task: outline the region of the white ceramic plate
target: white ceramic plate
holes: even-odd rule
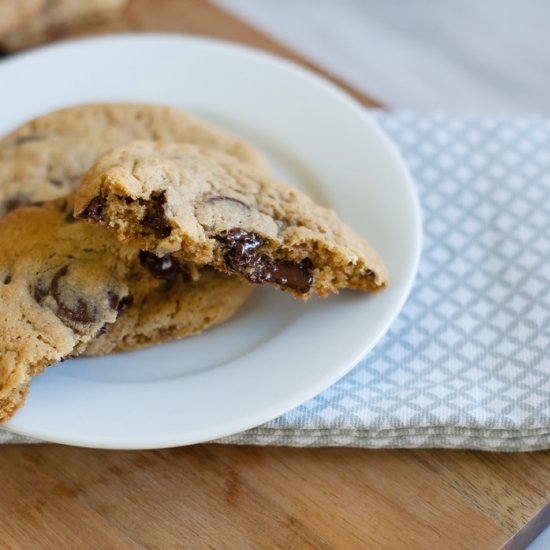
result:
[[[350,292],[304,304],[272,288],[260,288],[240,313],[230,321],[199,336],[137,352],[102,358],[70,360],[33,381],[28,401],[7,427],[14,432],[60,443],[107,448],[159,448],[206,441],[260,425],[307,400],[340,379],[383,336],[401,308],[411,288],[419,260],[421,227],[420,213],[412,183],[396,151],[360,105],[330,83],[297,66],[263,53],[227,43],[191,37],[143,34],[97,38],[51,46],[0,62],[0,134],[34,116],[65,106],[98,100],[159,102],[185,108],[250,140],[266,152],[281,177],[308,192],[317,200],[335,209],[357,232],[367,237],[385,258],[392,276],[392,287],[376,296]]]

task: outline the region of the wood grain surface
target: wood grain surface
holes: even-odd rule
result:
[[[441,450],[390,450],[262,448],[208,444],[160,451],[115,452],[50,445],[5,446],[0,449],[0,548],[54,548],[298,548],[473,549],[522,548],[550,522],[550,456],[548,452],[505,454]],[[93,33],[133,30],[152,30],[182,32],[213,36],[256,46],[311,66],[298,56],[228,14],[202,0],[134,0],[121,19],[94,29]],[[350,91],[367,106],[380,104],[358,92]]]

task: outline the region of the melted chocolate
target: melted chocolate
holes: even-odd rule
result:
[[[217,238],[225,245],[226,251],[223,257],[229,270],[244,274],[250,282],[257,284],[273,283],[296,291],[304,294],[309,291],[313,282],[312,261],[306,258],[299,263],[281,260],[273,260],[261,254],[258,250],[268,242],[258,235],[240,228],[232,228],[225,236]]]
[[[258,235],[240,228],[233,228],[227,232],[225,236],[220,238],[226,247],[224,258],[229,269],[233,271],[240,272],[251,269],[255,269],[261,260],[261,255],[256,251],[267,242]]]
[[[101,221],[103,218],[103,211],[106,203],[105,196],[100,195],[93,198],[83,210],[78,214],[78,218],[86,219],[90,219],[96,221]]]
[[[299,264],[287,261],[277,261],[264,258],[259,269],[249,277],[251,282],[266,283],[271,283],[290,288],[304,294],[309,291],[313,282],[312,267],[311,260],[307,259],[302,260]]]
[[[167,203],[165,190],[159,193],[158,192],[152,193],[150,199],[146,201],[147,209],[145,214],[142,220],[142,224],[152,230],[153,230],[155,236],[160,239],[168,237],[171,234],[172,228],[165,215],[165,207]]]

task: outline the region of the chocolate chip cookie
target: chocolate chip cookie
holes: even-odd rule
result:
[[[65,109],[42,116],[23,125],[0,140],[0,218],[9,211],[32,202],[50,200],[64,196],[76,187],[85,172],[99,156],[113,148],[135,139],[148,139],[189,142],[223,151],[244,161],[263,167],[267,165],[261,154],[243,141],[205,123],[184,111],[170,107],[157,105],[124,103],[90,104]]]
[[[341,221],[333,211],[318,205],[303,193],[274,179],[264,172],[221,153],[187,144],[137,141],[117,148],[103,157],[89,170],[76,194],[75,216],[114,227],[121,241],[138,243],[140,247],[161,257],[169,253],[180,260],[210,266],[256,284],[270,283],[302,299],[308,299],[313,293],[324,296],[343,288],[377,291],[387,285],[389,276],[380,255],[366,242]]]
[[[31,379],[50,365],[79,354],[96,354],[131,349],[199,332],[230,317],[248,297],[252,287],[236,279],[208,269],[201,270],[170,256],[158,257],[142,250],[134,243],[121,244],[112,231],[99,225],[87,224],[74,219],[72,197],[36,206],[20,208],[0,221],[0,374],[0,421],[6,421],[23,402]]]
[[[58,37],[68,30],[73,31],[104,21],[111,19],[118,15],[127,4],[129,0],[43,0],[41,8],[24,27],[15,28],[13,32],[2,37],[1,45],[6,50],[13,51],[32,46]],[[22,1],[26,3],[30,0],[14,0],[13,3]]]
[[[185,112],[171,107],[143,104],[91,104],[61,110],[38,118],[20,127],[0,141],[0,217],[27,204],[53,199],[63,196],[72,190],[98,156],[116,146],[138,137],[187,140],[221,150],[267,170],[267,165],[261,154],[242,141],[206,124]],[[134,305],[118,323],[89,345],[86,354],[101,354],[129,349],[187,335],[205,327],[200,311],[214,311],[212,323],[219,322],[236,311],[250,293],[250,289],[233,279],[222,278],[217,274],[201,271],[204,281],[196,281],[190,293],[188,282],[176,275],[180,263],[169,258],[154,261],[142,253],[142,263],[164,283],[153,290],[150,296],[144,292],[142,302],[134,298]],[[93,236],[75,244],[76,248],[93,245]],[[185,305],[185,310],[176,308]]]
[[[54,206],[21,209],[0,222],[0,350],[0,421],[6,421],[23,402],[31,377],[41,373],[45,367],[83,351],[88,343],[109,324],[114,322],[122,308],[130,302],[131,296],[127,285],[117,272],[116,258],[106,254],[105,244],[113,240],[108,230],[97,234],[96,250],[82,254],[74,254],[74,245],[79,243],[70,233],[78,225],[62,222],[68,214],[63,203]]]

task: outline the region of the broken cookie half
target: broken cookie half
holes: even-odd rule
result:
[[[93,355],[129,350],[194,334],[231,317],[248,298],[252,287],[238,279],[209,269],[199,269],[167,255],[160,257],[142,250],[133,243],[121,243],[108,228],[74,220],[72,196],[41,205],[19,208],[0,221],[0,422],[7,421],[23,403],[32,377],[42,373],[47,366],[80,354]]]
[[[388,273],[383,260],[367,241],[357,235],[330,210],[315,203],[303,193],[274,179],[265,173],[219,152],[182,143],[136,141],[117,148],[100,158],[88,172],[76,194],[75,216],[111,226],[122,241],[135,242],[141,248],[161,257],[169,254],[181,260],[211,266],[222,272],[235,274],[255,284],[272,284],[305,300],[314,294],[325,296],[344,288],[377,291],[388,285]]]
[[[62,222],[66,215],[64,203],[49,206],[21,208],[0,222],[0,333],[2,337],[0,344],[0,422],[7,420],[23,403],[31,378],[40,373],[48,366],[83,351],[88,343],[115,321],[120,311],[132,301],[128,286],[117,274],[111,258],[102,258],[96,254],[79,253],[73,246],[81,235],[75,236],[74,242],[69,235],[73,224]]]

